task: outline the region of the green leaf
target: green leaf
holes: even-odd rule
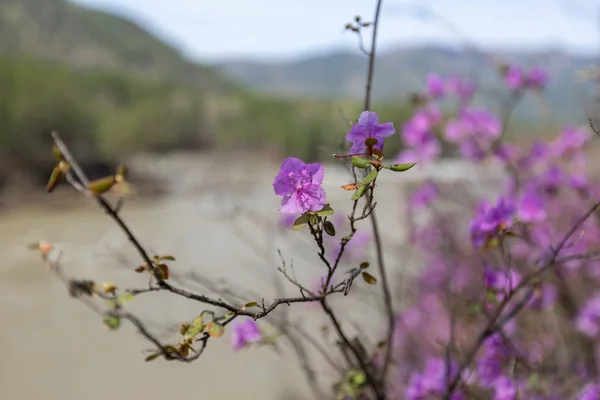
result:
[[[365,186],[359,186],[355,193],[353,195],[351,199],[351,200],[355,201],[358,200],[366,194],[367,187]]]
[[[360,386],[365,384],[366,382],[366,376],[364,372],[365,371],[357,370],[353,370],[355,371],[351,371],[351,379],[352,383],[356,386]]]
[[[49,193],[52,192],[59,182],[64,175],[61,169],[57,165],[53,170],[50,177],[46,187],[46,191]]]
[[[53,155],[58,161],[60,161],[64,160],[64,158],[60,150],[56,144],[54,144],[52,149]]]
[[[328,221],[325,221],[323,227],[325,232],[330,236],[335,236],[336,233],[335,228],[332,222]]]
[[[370,263],[365,261],[360,264],[360,269],[363,270],[368,268],[370,264],[368,264]]]
[[[319,211],[318,210],[315,214],[322,217],[329,216],[334,214],[334,210],[331,208],[329,204],[325,204],[323,208]]]
[[[375,146],[378,142],[378,140],[374,138],[367,138],[365,141],[365,145],[367,148],[371,148]]]
[[[359,168],[368,168],[372,165],[371,164],[370,160],[364,157],[360,156],[351,156],[351,161],[353,165]]]
[[[246,303],[243,307],[245,310],[245,308],[256,307],[258,305],[257,302],[254,301]]]
[[[159,257],[159,261],[174,261],[176,260],[174,256],[167,255],[165,256],[161,256]]]
[[[379,171],[377,169],[373,169],[360,183],[361,186],[366,186],[373,182],[376,178],[378,174]]]
[[[377,283],[377,279],[368,273],[363,271],[361,275],[362,275],[363,280],[367,283],[372,285]]]
[[[99,195],[107,192],[113,187],[116,182],[115,176],[109,176],[107,177],[98,179],[93,181],[88,184],[88,190],[93,193]]]
[[[103,323],[105,327],[109,330],[117,330],[120,326],[120,322],[121,322],[119,317],[113,316],[109,314],[105,314],[103,318]]]
[[[203,331],[205,327],[203,318],[201,317],[197,317],[192,323],[187,330],[184,335],[185,339],[190,339],[194,338],[198,335]]]
[[[127,292],[121,293],[123,294],[118,295],[117,300],[121,306],[123,306],[131,302],[135,299],[135,295],[133,293]]]
[[[310,216],[309,214],[303,214],[295,220],[293,226],[293,230],[297,231],[298,230],[308,223]]]
[[[206,326],[206,330],[209,335],[209,336],[217,338],[222,336],[224,332],[224,327],[221,325],[213,321],[210,321]]]
[[[154,360],[158,358],[161,354],[162,353],[152,353],[145,358],[145,362],[149,362]]]
[[[226,319],[228,319],[234,316],[235,314],[236,313],[232,311],[228,313],[223,317]]]
[[[408,170],[417,164],[415,163],[406,163],[402,164],[390,164],[384,165],[384,168],[397,172],[403,172]]]
[[[317,216],[313,214],[309,214],[309,224],[313,225],[313,226],[317,225],[318,221],[318,217]]]

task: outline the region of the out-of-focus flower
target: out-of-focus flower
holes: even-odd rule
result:
[[[260,330],[258,326],[254,320],[250,318],[247,318],[243,321],[234,321],[232,324],[232,332],[231,341],[232,345],[235,350],[239,350],[247,346],[248,344],[258,342],[261,340],[262,336]]]
[[[513,220],[516,210],[513,204],[505,199],[504,197],[500,197],[494,207],[489,202],[485,201],[481,203],[478,209],[476,218],[472,221],[470,229],[474,247],[481,247],[491,239],[495,237],[501,232],[510,229],[513,224]]]
[[[591,337],[595,337],[600,331],[600,295],[595,295],[586,302],[580,311],[578,316],[576,319],[576,326],[579,331]]]
[[[444,84],[444,80],[440,76],[436,74],[430,74],[427,78],[426,85],[426,89],[427,95],[434,99],[440,98],[444,96],[445,92]]]
[[[434,201],[438,198],[438,191],[436,185],[432,182],[426,182],[413,193],[411,197],[411,204],[415,207],[419,208],[428,206]]]

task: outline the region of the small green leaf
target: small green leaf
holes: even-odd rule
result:
[[[309,224],[313,225],[313,226],[317,225],[318,221],[319,220],[317,216],[313,214],[309,214]]]
[[[351,376],[352,383],[356,386],[360,386],[365,384],[366,382],[366,376],[364,372],[365,371],[354,370],[356,371],[352,371]]]
[[[209,335],[209,336],[217,338],[222,336],[224,332],[224,327],[221,325],[213,321],[210,321],[206,326],[206,330]]]
[[[378,142],[378,140],[374,138],[367,138],[365,141],[365,145],[367,148],[371,148],[375,146]]]
[[[415,163],[406,163],[402,164],[390,164],[384,165],[384,168],[397,172],[403,172],[408,170],[417,164]]]
[[[119,317],[113,316],[109,314],[105,314],[103,318],[103,323],[107,330],[115,330],[119,328],[120,326],[120,322],[121,322]]]
[[[103,194],[109,191],[113,187],[116,182],[115,176],[109,176],[107,177],[98,179],[93,181],[88,184],[88,190],[93,193],[98,195]]]
[[[162,353],[152,353],[145,358],[145,362],[149,362],[154,360],[158,358],[161,354]]]
[[[362,275],[363,280],[367,283],[372,285],[377,283],[377,279],[368,273],[363,271],[361,275]]]
[[[235,314],[236,313],[232,311],[228,313],[223,317],[226,319],[228,319],[234,316]]]
[[[360,264],[360,269],[363,270],[368,268],[370,264],[368,264],[370,263],[365,261]]]
[[[59,182],[64,175],[61,169],[57,165],[53,170],[50,177],[46,187],[46,191],[49,193],[52,192]]]
[[[159,261],[174,261],[176,260],[174,256],[167,255],[165,256],[161,256],[159,257]]]
[[[194,338],[198,335],[203,331],[205,327],[203,317],[197,317],[192,323],[184,335],[185,339],[190,339]]]
[[[293,226],[293,230],[297,231],[298,230],[302,228],[306,223],[308,223],[310,216],[309,214],[303,214],[295,220]]]
[[[58,161],[62,161],[64,158],[60,150],[56,144],[54,144],[52,149],[53,155]]]
[[[243,307],[244,309],[248,308],[255,307],[258,305],[257,302],[254,301],[246,303]]]
[[[351,200],[355,201],[358,200],[366,194],[367,187],[365,186],[359,186],[355,193],[353,195],[351,199]]]
[[[369,185],[371,183],[375,180],[377,176],[379,171],[377,169],[373,169],[360,183],[360,185],[365,186]]]
[[[372,165],[371,164],[370,160],[364,157],[358,156],[351,156],[351,161],[353,165],[359,168],[368,168]]]
[[[131,302],[135,299],[135,295],[133,293],[127,292],[121,293],[123,294],[118,295],[117,300],[120,305],[123,306]]]
[[[335,228],[332,222],[328,221],[325,221],[323,227],[325,232],[330,236],[335,236],[336,233]]]
[[[334,214],[334,210],[331,208],[329,204],[325,204],[323,208],[315,213],[317,215],[322,217],[329,216]]]

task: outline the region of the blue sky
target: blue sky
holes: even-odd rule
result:
[[[368,20],[373,15],[374,1],[368,0],[104,0],[74,0],[75,2],[122,13],[141,23],[155,33],[180,47],[187,55],[195,59],[207,61],[239,57],[258,59],[284,59],[300,57],[310,53],[330,51],[334,48],[355,47],[356,38],[341,28],[358,13]],[[477,44],[489,48],[505,47],[526,49],[552,47],[588,53],[600,51],[600,0],[385,0],[379,40],[381,49],[400,45],[430,43],[461,44],[463,35]],[[420,18],[414,6],[418,4],[425,4],[428,9],[443,17],[443,25],[437,20]]]

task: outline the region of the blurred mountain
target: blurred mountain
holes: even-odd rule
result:
[[[222,88],[230,85],[211,68],[187,61],[177,49],[164,42],[137,24],[120,16],[86,8],[63,0],[0,0],[0,53],[16,56],[26,56],[54,60],[79,68],[99,68],[130,72],[140,77],[156,79],[172,78],[194,84],[204,88]]]
[[[410,93],[420,89],[429,73],[434,72],[443,76],[456,75],[475,80],[483,91],[477,102],[489,105],[498,99],[497,93],[503,93],[503,86],[495,66],[502,62],[527,67],[539,65],[548,71],[551,81],[546,91],[548,109],[554,117],[562,120],[580,118],[584,115],[582,107],[591,98],[590,85],[581,83],[576,75],[578,71],[598,63],[597,58],[573,55],[560,51],[546,51],[533,53],[502,51],[485,54],[459,49],[433,46],[399,48],[381,53],[377,57],[373,94],[375,99],[386,100],[405,98]],[[320,55],[283,63],[256,62],[237,60],[219,63],[217,67],[228,76],[239,82],[257,90],[285,96],[313,96],[333,98],[359,99],[363,96],[367,63],[366,56],[357,52],[336,52],[326,55]],[[528,96],[518,110],[520,118],[535,119],[539,114],[539,101]]]
[[[287,99],[251,92],[221,75],[215,68],[186,60],[176,48],[161,40],[139,25],[120,16],[79,6],[64,0],[0,0],[0,197],[14,186],[19,187],[29,182],[41,191],[55,162],[52,156],[50,132],[56,130],[68,144],[80,162],[93,175],[102,175],[135,154],[203,150],[251,153],[256,152],[277,156],[282,153],[310,160],[318,157],[324,142],[339,142],[347,121],[340,115],[357,115],[358,104],[307,99]],[[389,113],[396,119],[402,116],[396,105]]]

